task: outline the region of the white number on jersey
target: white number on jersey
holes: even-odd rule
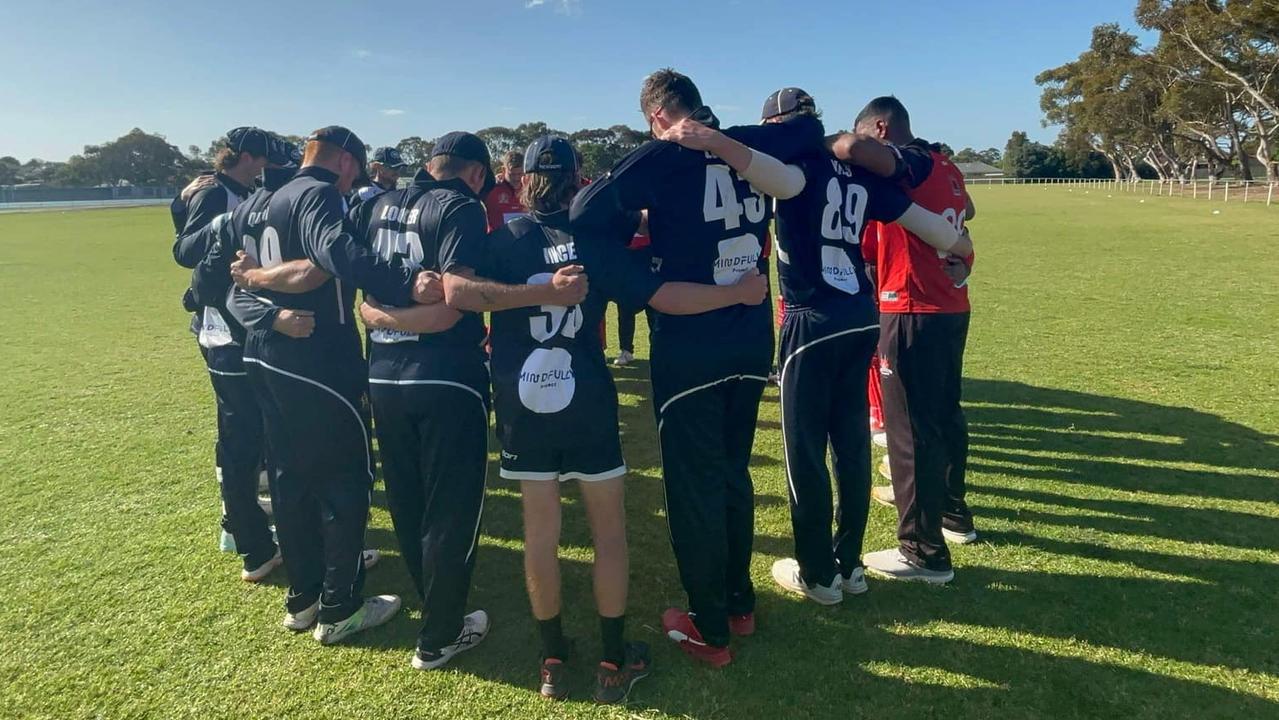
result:
[[[749,223],[759,223],[764,219],[766,208],[763,196],[752,188],[744,199],[739,202],[734,173],[725,165],[708,165],[704,197],[704,218],[706,222],[723,222],[726,230],[734,230],[740,227],[743,214]]]
[[[373,246],[374,251],[385,260],[389,261],[399,255],[407,264],[416,269],[421,268],[424,258],[424,252],[418,232],[412,231],[399,231],[388,228],[380,228],[375,236]]]
[[[822,236],[829,240],[841,240],[849,244],[856,245],[860,244],[860,236],[863,226],[867,193],[865,188],[856,184],[848,184],[844,192],[841,192],[841,184],[838,178],[831,177],[826,189],[827,203],[824,209],[821,226]]]
[[[246,253],[255,258],[261,267],[268,268],[279,266],[282,262],[278,231],[273,227],[269,225],[263,229],[260,245],[256,248],[256,253],[248,249],[253,245],[250,237],[244,236]]]

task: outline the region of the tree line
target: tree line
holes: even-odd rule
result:
[[[1154,47],[1143,48],[1137,37],[1114,24],[1098,25],[1093,31],[1090,46],[1073,61],[1044,71],[1035,78],[1042,88],[1041,105],[1046,123],[1064,127],[1057,145],[1065,151],[1095,152],[1105,158],[1115,179],[1153,175],[1163,180],[1188,180],[1202,167],[1215,178],[1232,169],[1243,179],[1255,180],[1254,165],[1272,182],[1279,173],[1279,2],[1274,0],[1138,0],[1134,18],[1141,27],[1158,33]]]
[[[161,136],[135,128],[119,138],[99,145],[89,145],[63,163],[34,158],[24,163],[11,156],[0,157],[0,185],[29,184],[74,187],[109,185],[181,185],[195,174],[211,168],[214,156],[223,145],[222,138],[215,139],[205,148],[190,144],[185,153]],[[622,125],[571,132],[559,131],[542,122],[531,122],[512,128],[495,126],[476,132],[488,144],[496,165],[508,150],[522,150],[537,137],[546,134],[558,134],[569,138],[581,152],[584,175],[596,178],[649,138],[648,133]],[[412,135],[396,143],[405,160],[414,165],[421,165],[429,156],[435,141]],[[285,134],[285,138],[297,143],[304,141],[304,136]]]

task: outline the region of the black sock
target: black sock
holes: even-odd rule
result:
[[[562,661],[567,660],[567,649],[562,630],[561,619],[558,615],[548,620],[538,620],[537,622],[541,639],[543,659],[558,659]]]
[[[602,656],[602,661],[611,663],[620,668],[625,663],[625,644],[624,637],[625,615],[616,617],[610,617],[600,616],[600,622],[603,651]]]

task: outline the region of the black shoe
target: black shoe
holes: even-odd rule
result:
[[[565,700],[570,692],[567,683],[565,662],[561,659],[555,658],[547,658],[540,661],[540,676],[541,680],[540,693],[542,697],[553,700]]]
[[[620,668],[610,662],[601,662],[597,670],[597,679],[594,699],[601,704],[613,704],[625,701],[631,689],[636,682],[650,674],[652,663],[648,645],[642,642],[626,643],[624,664]]]

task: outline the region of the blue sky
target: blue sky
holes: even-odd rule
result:
[[[865,101],[878,94],[895,93],[911,109],[917,134],[955,146],[1002,147],[1013,129],[1050,142],[1057,131],[1041,128],[1035,73],[1074,58],[1087,44],[1092,26],[1112,20],[1133,28],[1130,0],[889,0],[725,0],[454,0],[238,3],[131,0],[84,2],[0,0],[0,69],[0,154],[59,160],[136,127],[164,135],[179,148],[207,143],[233,126],[248,124],[299,134],[330,123],[346,124],[372,145],[392,144],[403,137],[540,120],[565,130],[625,123],[643,127],[636,103],[640,81],[652,69],[670,65],[695,78],[706,100],[729,124],[754,122],[764,98],[777,87],[797,84],[816,96],[829,128],[846,127]]]

